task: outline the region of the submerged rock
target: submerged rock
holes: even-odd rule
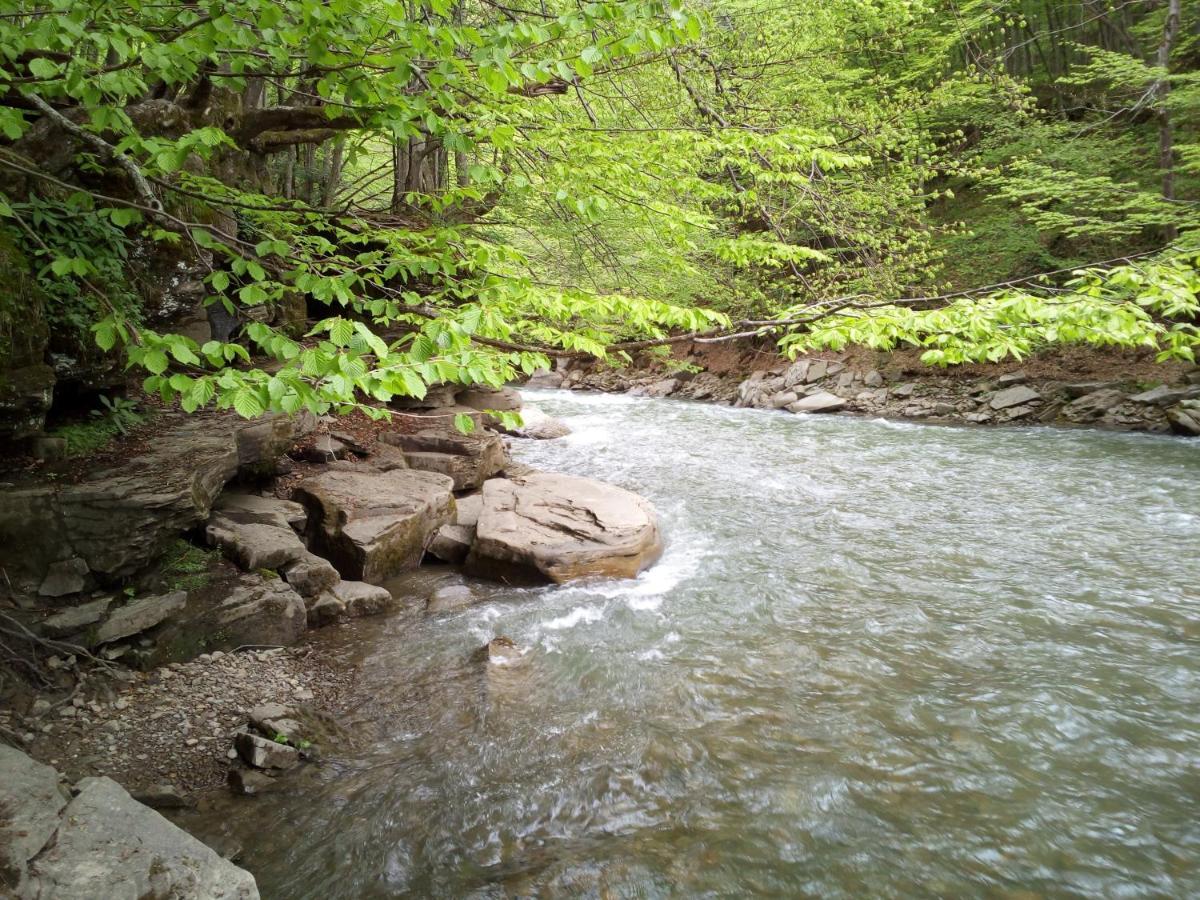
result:
[[[376,584],[404,570],[415,567],[438,529],[451,520],[454,508],[451,478],[437,473],[397,469],[389,472],[332,470],[298,484],[293,496],[305,506],[309,517],[308,532],[312,549],[329,560],[344,578]]]
[[[590,479],[554,473],[538,472],[508,480],[495,478],[484,485],[475,541],[467,561],[467,571],[491,578],[562,582],[588,576],[632,577],[656,560],[663,549],[655,511],[648,501],[631,492]]]

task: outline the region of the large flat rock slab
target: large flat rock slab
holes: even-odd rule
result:
[[[75,558],[85,563],[88,571],[108,582],[134,575],[155,560],[178,535],[204,521],[221,490],[237,473],[270,461],[284,443],[311,426],[310,418],[271,417],[251,424],[226,416],[199,416],[166,422],[153,439],[151,449],[108,470],[96,471],[78,483],[62,485],[43,483],[0,491],[0,565],[11,575],[33,576],[40,581],[54,562]]]
[[[386,472],[335,469],[310,478],[296,487],[292,497],[307,508],[309,547],[332,563],[344,579],[377,584],[398,573],[417,566],[428,544],[441,526],[450,522],[454,514],[453,479],[438,473],[401,469]]]
[[[634,493],[591,479],[554,473],[536,472],[513,479],[492,479],[484,484],[475,541],[467,560],[467,571],[484,577],[559,582],[591,576],[634,577],[661,555],[662,542],[655,510],[649,502]]]
[[[60,813],[67,804],[67,799],[59,788],[59,775],[55,770],[4,744],[0,744],[0,885],[19,886],[26,866],[50,841],[58,827]]]
[[[115,782],[107,778],[84,778],[78,785],[79,792],[65,810],[51,846],[31,863],[24,896],[41,900],[56,898],[207,898],[211,900],[252,900],[259,896],[253,876],[228,861],[148,807],[139,804]]]

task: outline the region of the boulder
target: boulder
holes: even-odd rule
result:
[[[454,511],[451,477],[425,471],[397,470],[387,472],[334,470],[322,473],[299,484],[292,495],[307,508],[310,547],[331,562],[343,578],[377,584],[398,573],[418,565],[425,550],[439,528],[450,521]]]
[[[1186,436],[1200,436],[1200,400],[1185,400],[1166,412],[1167,419],[1173,431]]]
[[[1183,400],[1197,398],[1200,394],[1200,388],[1172,388],[1163,384],[1149,390],[1134,395],[1129,398],[1132,402],[1165,407],[1173,406]]]
[[[890,390],[891,396],[898,398],[907,398],[912,396],[916,389],[916,384],[912,382],[907,382],[896,386]]]
[[[1024,405],[1033,402],[1041,400],[1041,395],[1032,389],[1022,385],[1017,385],[997,392],[992,397],[989,404],[992,410],[1001,410]]]
[[[797,401],[799,397],[795,391],[790,390],[786,390],[776,394],[772,397],[770,402],[772,407],[776,409],[782,409]]]
[[[78,593],[84,590],[90,570],[85,560],[75,557],[70,559],[51,564],[38,590],[38,595],[54,598]]]
[[[306,616],[308,626],[315,628],[322,627],[334,623],[345,616],[345,604],[330,592],[326,592],[313,600],[307,607]]]
[[[482,493],[472,493],[456,498],[456,507],[453,524],[473,527],[477,525],[479,516],[482,506]]]
[[[563,373],[547,370],[538,370],[532,374],[526,382],[526,386],[532,388],[551,389],[562,388],[564,380]]]
[[[359,617],[378,614],[394,608],[397,604],[390,592],[382,587],[357,581],[342,581],[332,587],[332,593],[341,603],[346,615],[353,617]]]
[[[137,803],[123,788],[108,778],[84,778],[78,785],[78,795],[66,806],[52,844],[30,864],[27,896],[43,898],[96,897],[222,898],[226,900],[248,900],[259,897],[254,878],[146,806]]]
[[[249,477],[271,476],[278,473],[278,462],[295,442],[312,431],[316,425],[316,418],[309,412],[303,411],[293,416],[278,414],[268,414],[252,422],[235,424],[237,458],[239,474]]]
[[[212,509],[240,522],[265,524],[291,528],[298,533],[304,532],[307,517],[304,507],[298,503],[269,496],[233,491],[225,491],[218,497]]]
[[[848,404],[845,399],[828,392],[820,391],[789,404],[786,408],[793,413],[807,412],[811,413],[820,412],[833,412],[843,408]]]
[[[811,360],[805,375],[804,381],[810,384],[827,377],[829,364],[827,360],[821,359]]]
[[[41,623],[42,632],[53,639],[77,633],[101,621],[113,601],[112,597],[103,597],[87,603],[64,610],[49,617]]]
[[[868,387],[874,388],[882,386],[884,382],[883,376],[876,370],[870,370],[863,378],[864,385]]]
[[[458,389],[455,385],[442,384],[444,385],[432,385],[427,388],[424,398],[396,396],[389,401],[389,406],[396,409],[409,410],[420,410],[435,409],[453,406],[455,402],[455,395]]]
[[[1110,410],[1124,402],[1127,398],[1122,391],[1111,388],[1101,388],[1087,393],[1065,406],[1063,412],[1068,419],[1078,422],[1088,422],[1100,419]]]
[[[307,552],[303,543],[289,524],[265,524],[255,521],[239,521],[237,514],[224,511],[215,511],[211,516],[205,530],[207,543],[222,550],[226,557],[238,564],[245,571],[255,571],[266,569],[280,569],[303,558]]]
[[[142,632],[161,624],[174,614],[182,610],[186,604],[188,594],[184,591],[177,591],[172,593],[133,600],[117,610],[96,630],[96,644],[110,643]]]
[[[328,561],[305,550],[304,555],[282,569],[281,574],[292,589],[305,598],[315,597],[332,588],[340,579],[338,572]]]
[[[155,560],[181,533],[205,521],[216,497],[242,466],[256,460],[254,447],[271,453],[269,442],[242,441],[247,425],[226,415],[164,421],[147,452],[122,461],[118,467],[93,473],[69,485],[40,484],[0,492],[0,565],[11,575],[31,575],[40,580],[52,562],[78,556],[103,584],[137,574]],[[298,429],[294,421],[276,416],[271,427],[292,434]]]
[[[298,593],[281,580],[248,573],[240,577],[220,603],[206,612],[204,621],[211,621],[211,631],[224,646],[254,645],[287,646],[298,641],[306,629],[307,617],[304,601]]]
[[[381,439],[387,443],[397,447],[403,452],[410,469],[439,473],[452,478],[454,490],[471,490],[479,488],[486,480],[503,470],[506,460],[503,442],[496,434],[481,430],[466,434],[451,428],[431,428],[412,433],[395,432],[384,434]]]
[[[571,433],[570,427],[560,420],[547,414],[537,407],[527,406],[522,408],[521,413],[522,424],[519,428],[511,429],[499,426],[502,432],[517,437],[538,440],[545,440],[561,438]]]
[[[444,562],[458,564],[464,562],[473,544],[475,533],[475,528],[471,526],[448,524],[439,529],[427,550],[428,554]]]
[[[24,753],[0,743],[0,884],[20,889],[26,866],[51,840],[58,826],[61,812],[68,802],[59,786],[59,776],[55,769],[35,761]]]
[[[655,510],[644,498],[615,486],[585,478],[554,473],[537,472],[509,480],[495,479],[485,482],[475,541],[467,560],[467,571],[493,578],[561,582],[588,576],[632,577],[656,560],[663,549]]]
[[[515,388],[507,387],[496,389],[492,389],[482,385],[476,385],[459,393],[457,397],[457,404],[481,411],[519,411],[522,406],[522,399],[520,393]]]
[[[301,762],[297,750],[285,743],[259,736],[248,731],[242,731],[235,736],[234,745],[237,754],[246,764],[259,769],[269,769],[286,770],[296,767]]]

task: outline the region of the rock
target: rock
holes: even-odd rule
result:
[[[426,608],[428,612],[442,612],[456,610],[473,604],[477,599],[473,591],[467,585],[449,585],[437,589],[427,598]]]
[[[410,434],[395,432],[383,435],[382,440],[401,449],[410,468],[423,471],[435,472],[452,478],[454,490],[470,490],[479,488],[487,479],[502,471],[507,461],[502,440],[495,434],[481,430],[467,434],[451,429],[428,429]]]
[[[1185,399],[1192,399],[1200,395],[1200,389],[1171,388],[1165,385],[1160,385],[1154,388],[1132,396],[1128,399],[1132,402],[1167,407],[1176,404]]]
[[[174,785],[168,784],[158,784],[150,787],[143,791],[132,792],[132,796],[134,800],[153,809],[182,809],[195,807],[195,802]]]
[[[771,398],[770,405],[776,409],[782,409],[795,402],[799,399],[798,394],[794,391],[787,390],[776,394]]]
[[[890,396],[897,398],[907,398],[913,395],[916,389],[916,384],[911,382],[907,382],[896,386],[890,390]]]
[[[456,498],[456,509],[453,524],[473,527],[477,525],[480,511],[482,507],[482,493],[473,493]]]
[[[79,793],[66,808],[52,845],[30,864],[30,897],[235,898],[247,900],[259,897],[253,876],[226,860],[152,810],[134,801],[125,790],[109,778],[85,778],[77,785]]]
[[[58,597],[78,593],[84,590],[90,570],[85,560],[76,557],[70,559],[54,563],[49,568],[38,590],[39,595],[47,597]]]
[[[255,574],[245,574],[230,588],[227,596],[214,608],[203,613],[202,630],[221,635],[223,644],[228,647],[247,645],[288,646],[299,640],[306,628],[307,616],[304,601],[298,593],[280,579],[262,577]]]
[[[287,582],[301,597],[308,598],[317,596],[333,587],[340,579],[338,572],[328,561],[305,550],[304,556],[282,568],[281,574]]]
[[[311,444],[303,448],[300,455],[306,461],[320,464],[346,458],[350,451],[348,447],[338,439],[327,433],[323,433],[316,436]]]
[[[272,476],[279,473],[279,460],[286,459],[284,455],[295,442],[309,433],[316,427],[316,419],[310,412],[304,411],[292,416],[277,414],[267,414],[249,423],[239,421],[235,424],[238,473],[243,476],[252,477]]]
[[[356,436],[344,431],[332,430],[329,433],[332,438],[342,444],[345,448],[354,453],[361,456],[366,456],[370,455],[370,448],[365,445]]]
[[[17,887],[22,880],[26,866],[50,841],[58,826],[60,813],[68,802],[59,788],[59,775],[55,770],[4,744],[0,744],[0,883],[10,887]]]
[[[1167,411],[1166,416],[1172,430],[1179,434],[1189,436],[1200,436],[1200,400],[1183,400],[1178,405]]]
[[[233,491],[224,491],[213,504],[213,509],[241,523],[254,523],[272,525],[282,528],[289,527],[298,533],[304,533],[307,517],[306,512],[302,504],[274,497]]]
[[[816,393],[798,400],[786,408],[793,413],[808,412],[833,412],[844,408],[847,403],[845,399],[824,391],[820,391]]]
[[[393,418],[409,426],[410,432],[430,428],[450,429],[455,427],[455,419],[460,416],[466,416],[470,418],[477,429],[482,428],[487,417],[479,410],[459,404],[426,410],[413,410],[401,413],[393,413]]]
[[[186,603],[187,594],[184,590],[167,594],[148,597],[132,601],[114,612],[111,617],[98,628],[96,634],[96,644],[110,643],[142,632],[161,624],[173,614],[183,609]]]
[[[1000,375],[996,380],[996,384],[1001,387],[1007,387],[1012,385],[1024,383],[1028,380],[1028,376],[1022,371]]]
[[[59,638],[79,632],[101,621],[113,601],[112,597],[102,597],[94,601],[64,610],[49,617],[41,623],[42,632],[51,638]]]
[[[213,513],[208,522],[205,532],[207,543],[222,550],[226,557],[238,564],[244,571],[256,571],[264,569],[279,569],[295,562],[306,555],[306,548],[290,525],[265,524],[255,521],[239,521],[236,513],[219,510]]]
[[[56,462],[66,458],[68,451],[67,441],[63,438],[43,435],[32,438],[31,447],[31,452],[35,459],[45,462]]]
[[[677,378],[669,378],[656,381],[648,385],[645,390],[645,396],[659,398],[666,397],[675,392],[681,383]]]
[[[485,482],[475,541],[467,560],[467,570],[488,577],[514,577],[525,580],[562,582],[586,576],[632,577],[659,557],[663,546],[654,509],[646,500],[629,491],[586,478],[550,473],[536,473],[509,480],[495,479]]]
[[[395,447],[383,442],[377,442],[373,447],[370,454],[370,464],[374,469],[383,472],[409,468],[407,461],[402,451]]]
[[[564,380],[563,373],[546,370],[538,370],[532,374],[526,382],[526,385],[531,388],[552,389],[562,388]]]
[[[395,608],[396,602],[389,591],[382,587],[355,581],[342,581],[332,587],[332,593],[343,605],[346,616],[359,617],[377,614]]]
[[[427,553],[444,562],[455,564],[462,563],[466,558],[474,541],[475,533],[475,527],[453,524],[443,525],[434,537],[428,548]]]
[[[1080,422],[1089,422],[1102,418],[1108,411],[1121,404],[1127,399],[1125,393],[1116,389],[1106,388],[1089,392],[1070,403],[1063,410],[1065,416],[1073,421]]]
[[[409,470],[348,472],[335,469],[298,484],[293,494],[308,510],[310,546],[334,565],[343,578],[376,584],[404,570],[416,567],[437,530],[450,521],[454,511],[453,480],[442,474]]]
[[[424,398],[395,396],[389,401],[389,405],[395,409],[412,410],[421,410],[445,408],[454,405],[457,386],[444,384],[428,386]]]
[[[227,782],[234,793],[243,796],[252,796],[276,790],[281,786],[280,781],[264,772],[241,766],[232,766],[229,770],[227,776]]]
[[[299,713],[290,707],[277,703],[267,703],[253,708],[248,715],[251,726],[261,734],[271,740],[281,735],[290,743],[294,744],[299,741],[303,731]]]
[[[884,382],[883,376],[877,370],[872,370],[863,377],[864,384],[868,387],[874,388],[882,386]]]
[[[516,389],[509,387],[494,390],[482,385],[477,385],[460,392],[457,397],[457,404],[481,411],[516,411],[522,408],[522,398]]]
[[[318,597],[307,607],[306,620],[309,627],[317,628],[331,624],[342,618],[345,614],[345,604],[330,592],[326,592]]]
[[[518,664],[523,661],[526,651],[517,645],[511,638],[501,635],[491,640],[484,648],[488,663],[492,665],[509,666]]]
[[[992,397],[989,405],[994,410],[1001,410],[1041,400],[1041,394],[1027,387],[1019,385],[998,392]]]
[[[521,413],[522,424],[520,428],[510,429],[500,426],[500,430],[507,434],[517,437],[536,440],[547,440],[561,438],[571,433],[570,427],[564,422],[547,414],[536,407],[527,406],[522,408]]]
[[[954,415],[957,411],[956,407],[953,404],[945,402],[939,402],[934,404],[933,409],[933,414],[940,417],[946,417]]]
[[[1080,398],[1097,391],[1105,389],[1113,389],[1118,387],[1118,383],[1109,381],[1111,382],[1090,382],[1065,384],[1062,387],[1063,392],[1070,398],[1075,399]]]
[[[810,384],[819,381],[827,376],[829,363],[825,360],[821,359],[811,360],[805,376],[805,382]]]
[[[300,760],[297,750],[285,743],[263,737],[243,730],[235,736],[234,746],[242,760],[249,765],[258,769],[268,769],[287,770],[299,765]]]
[[[96,472],[73,484],[41,484],[0,492],[0,565],[10,573],[31,573],[40,579],[50,563],[72,556],[83,558],[92,574],[110,580],[132,576],[147,567],[182,533],[206,520],[213,502],[225,484],[237,474],[241,465],[256,460],[251,448],[242,453],[243,437],[248,426],[231,415],[163,420],[148,452],[121,461],[116,468]],[[294,435],[297,426],[284,417],[282,430]],[[259,444],[246,442],[252,448]]]

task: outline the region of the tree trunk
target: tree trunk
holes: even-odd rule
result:
[[[338,138],[328,152],[328,163],[322,193],[321,204],[327,208],[332,206],[340,183],[344,159],[344,152],[345,138]]]
[[[1163,71],[1155,90],[1158,107],[1159,137],[1159,165],[1162,175],[1162,195],[1167,200],[1175,200],[1175,185],[1173,131],[1170,113],[1167,103],[1170,91],[1169,72],[1170,57],[1180,28],[1182,0],[1169,0],[1162,40],[1158,48],[1156,64]],[[1174,241],[1178,236],[1178,229],[1173,224],[1166,227],[1165,236],[1168,241]]]

